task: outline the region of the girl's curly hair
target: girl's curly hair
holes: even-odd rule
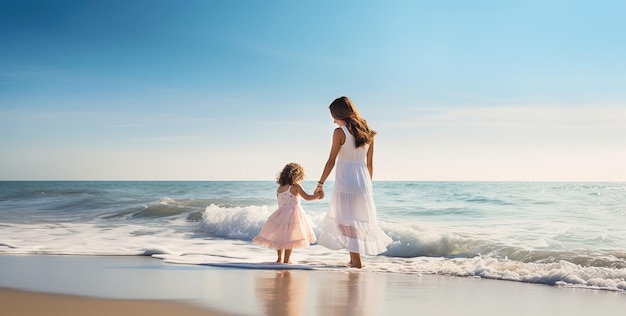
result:
[[[303,180],[305,175],[303,167],[299,164],[291,162],[293,163],[288,163],[278,175],[277,178],[277,183],[280,185],[288,185],[286,184],[292,185],[297,182]]]

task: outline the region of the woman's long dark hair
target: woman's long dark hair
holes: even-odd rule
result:
[[[355,145],[357,148],[372,142],[377,132],[369,128],[369,127],[365,119],[360,116],[356,108],[350,99],[345,95],[334,100],[329,107],[332,116],[337,119],[346,121],[348,129],[355,139]]]

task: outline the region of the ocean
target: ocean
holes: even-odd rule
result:
[[[411,182],[375,181],[373,185],[380,225],[393,240],[387,251],[377,256],[362,256],[366,272],[470,277],[626,292],[626,183],[616,182]],[[210,181],[202,182],[162,181],[119,182],[95,181],[0,181],[0,254],[147,256],[173,264],[240,263],[274,262],[275,251],[250,243],[267,218],[277,206],[274,181]],[[293,250],[292,260],[322,270],[347,270],[348,252],[330,250],[316,244],[311,247]],[[332,190],[332,180],[325,186],[326,200],[301,202],[316,229],[324,217]],[[311,193],[317,183],[308,180],[302,186]]]

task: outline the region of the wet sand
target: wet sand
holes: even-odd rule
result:
[[[549,286],[516,282],[440,276],[425,276],[406,274],[377,273],[347,268],[343,271],[295,270],[259,270],[171,264],[148,257],[35,256],[0,255],[0,315],[328,315],[508,315],[604,315],[617,314],[626,309],[626,293]]]

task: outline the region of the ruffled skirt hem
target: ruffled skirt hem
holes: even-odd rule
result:
[[[299,205],[294,206],[289,206],[281,207],[270,216],[263,226],[260,232],[253,238],[252,242],[274,249],[287,249],[308,247],[317,240],[311,224]]]
[[[371,223],[354,222],[350,224],[341,224],[332,218],[326,217],[318,237],[318,244],[327,248],[334,250],[345,249],[351,252],[369,255],[377,255],[386,251],[388,246],[393,240],[379,227],[377,222]]]
[[[255,236],[252,241],[257,244],[276,250],[283,249],[304,248],[309,246],[317,240],[315,239],[311,240],[311,239],[307,240],[305,239],[296,241],[286,242],[279,242],[268,240],[259,236]]]

